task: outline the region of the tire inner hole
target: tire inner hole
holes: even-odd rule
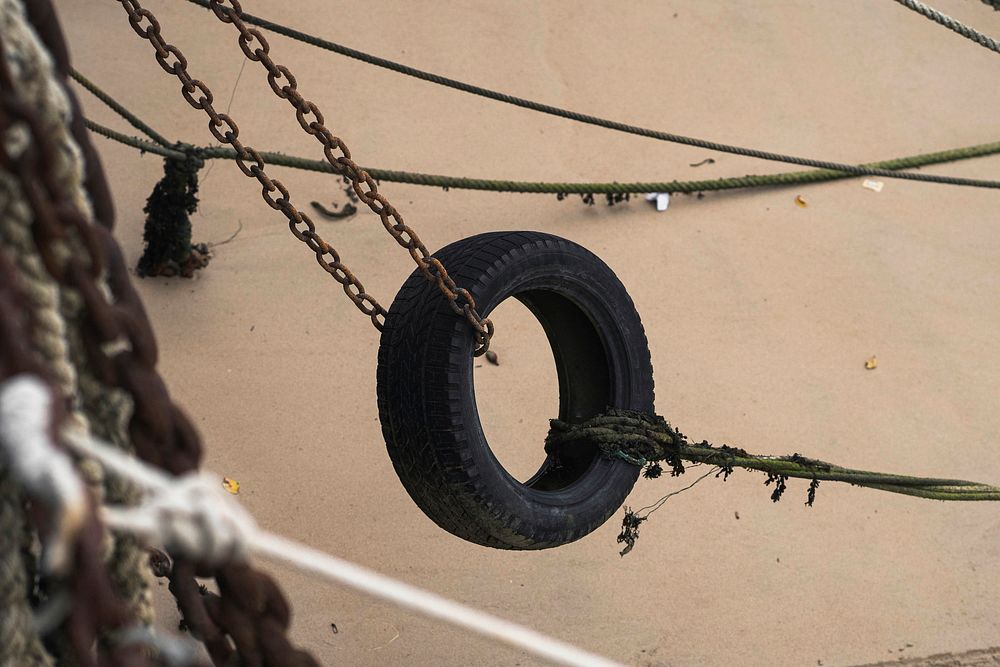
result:
[[[607,363],[602,343],[587,316],[568,299],[548,290],[533,290],[520,293],[500,303],[489,315],[496,322],[502,322],[504,335],[494,348],[500,365],[494,365],[482,357],[474,359],[474,380],[477,408],[483,433],[495,457],[514,479],[539,491],[554,491],[571,485],[588,470],[598,453],[592,448],[560,452],[558,463],[544,453],[544,440],[552,417],[578,423],[598,414],[611,403]]]

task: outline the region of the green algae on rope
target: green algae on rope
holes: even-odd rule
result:
[[[182,159],[164,158],[164,175],[154,188],[143,210],[147,215],[144,227],[144,251],[137,265],[137,273],[140,277],[180,275],[184,277],[191,277],[195,270],[203,268],[209,263],[209,253],[205,244],[191,244],[192,230],[190,215],[197,210],[198,173],[205,162],[196,155],[189,153]]]
[[[744,450],[724,445],[717,447],[705,442],[693,443],[661,417],[628,411],[611,409],[604,414],[579,424],[572,424],[552,419],[550,432],[546,439],[546,451],[556,451],[567,443],[582,441],[592,443],[608,456],[616,456],[620,452],[645,464],[663,461],[670,465],[674,476],[684,473],[683,461],[715,465],[728,474],[735,466],[787,477],[843,482],[890,492],[940,500],[1000,501],[1000,487],[962,480],[918,477],[850,469],[796,454],[789,456],[752,455]]]
[[[651,182],[546,182],[468,178],[373,168],[364,168],[375,180],[382,181],[444,188],[530,194],[591,194],[595,195],[638,194],[652,192],[691,193],[762,187],[778,187],[822,182],[852,178],[854,174],[829,170],[810,170],[703,180]],[[234,159],[235,150],[223,147],[199,147],[176,143],[174,148],[165,147],[136,137],[123,134],[87,119],[86,126],[95,133],[138,150],[181,160],[190,151],[204,159]],[[1000,154],[1000,141],[868,163],[881,169],[901,170]],[[317,172],[334,173],[328,162],[286,155],[278,152],[261,151],[260,155],[269,164]],[[984,187],[1000,188],[1000,181],[980,181]]]
[[[955,501],[1000,501],[1000,487],[966,480],[919,477],[852,469],[795,454],[788,456],[775,456],[751,454],[742,449],[724,445],[716,447],[705,441],[693,443],[661,417],[625,410],[610,409],[603,414],[577,425],[553,419],[545,443],[546,454],[558,459],[561,448],[570,445],[588,444],[597,448],[606,456],[620,458],[634,465],[645,467],[644,476],[655,479],[662,473],[661,460],[670,467],[671,477],[686,473],[684,461],[714,466],[712,471],[725,480],[738,467],[767,473],[766,485],[775,484],[770,498],[777,503],[785,492],[787,478],[810,479],[806,504],[811,506],[820,481],[844,482],[856,486],[929,499]],[[638,533],[638,524],[647,519],[627,509],[620,541],[627,545],[622,555],[631,550]]]
[[[691,181],[624,183],[565,183],[466,178],[371,168],[366,170],[375,180],[437,187],[519,193],[557,194],[561,199],[570,194],[583,195],[586,203],[593,203],[593,195],[610,195],[609,204],[619,202],[623,195],[653,192],[690,193],[758,187],[779,186],[820,182],[848,178],[859,174],[853,172],[824,169]],[[183,160],[186,154],[195,153],[203,159],[234,159],[237,153],[230,147],[198,147],[183,143],[173,144],[83,75],[73,70],[74,78],[106,105],[152,139],[154,143],[120,133],[86,119],[88,129],[105,137],[140,150]],[[979,145],[864,164],[859,167],[891,172],[1000,153],[1000,141]],[[317,172],[334,173],[328,162],[285,155],[277,152],[262,152],[261,156],[272,164]],[[1000,189],[1000,182],[920,174],[917,181]]]

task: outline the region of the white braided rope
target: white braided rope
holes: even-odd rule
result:
[[[284,562],[359,591],[471,631],[560,665],[606,667],[618,664],[525,627],[447,599],[259,528],[250,514],[221,488],[221,479],[206,473],[192,473],[176,479],[80,431],[64,432],[65,443],[79,455],[98,461],[107,472],[124,478],[146,492],[146,499],[137,507],[104,507],[101,514],[111,529],[133,533],[153,543],[164,545],[169,552],[208,562],[244,558],[251,553]],[[58,459],[50,456],[25,456],[26,445],[16,439],[37,438],[35,431],[15,430],[0,440],[9,457],[19,459],[16,469],[23,479],[50,479],[47,469]],[[19,397],[16,414],[27,415],[27,424],[45,423],[50,404],[41,393],[23,390],[31,382],[19,377],[0,386],[0,401],[11,396]],[[59,483],[47,486],[47,493],[61,493]]]

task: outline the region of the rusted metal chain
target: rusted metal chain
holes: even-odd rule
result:
[[[478,315],[474,298],[468,291],[457,286],[441,262],[431,254],[413,229],[406,225],[397,209],[379,192],[375,180],[361,167],[352,160],[350,151],[340,138],[336,137],[325,127],[322,113],[314,103],[305,99],[297,89],[297,81],[287,67],[275,63],[269,55],[270,45],[258,29],[247,27],[242,19],[242,9],[239,0],[230,0],[227,7],[225,0],[211,0],[211,10],[221,22],[232,24],[239,32],[239,46],[248,59],[260,63],[268,72],[267,79],[272,91],[280,98],[287,100],[295,110],[297,120],[304,131],[316,138],[323,147],[324,156],[336,173],[349,179],[358,198],[379,216],[384,227],[401,246],[406,248],[421,272],[428,281],[435,283],[457,314],[464,315],[477,333],[477,355],[484,353],[488,348],[493,331],[492,322]]]
[[[300,212],[291,201],[289,192],[279,180],[270,178],[264,171],[265,164],[259,153],[239,139],[240,128],[228,114],[217,112],[213,106],[214,96],[206,84],[191,77],[187,70],[187,58],[174,46],[167,43],[161,35],[159,22],[151,12],[143,8],[137,0],[119,0],[128,15],[130,25],[139,36],[149,41],[154,48],[156,60],[167,73],[175,76],[181,81],[183,98],[194,108],[205,111],[210,118],[209,129],[217,141],[231,145],[237,154],[236,163],[245,176],[257,179],[262,187],[262,197],[270,207],[283,213],[287,219],[291,233],[312,251],[321,267],[343,286],[344,291],[360,310],[369,316],[376,328],[381,330],[386,311],[377,301],[366,292],[363,285],[341,260],[338,252],[319,236],[312,221],[307,214]]]
[[[315,104],[304,99],[297,90],[295,78],[287,67],[275,64],[269,56],[269,46],[258,30],[246,28],[240,19],[241,9],[237,1],[230,7],[214,2],[213,10],[219,19],[240,29],[239,45],[249,59],[262,63],[268,70],[268,81],[275,94],[291,103],[296,110],[296,117],[305,131],[317,138],[324,147],[324,154],[336,173],[350,179],[357,194],[381,219],[386,229],[411,255],[423,275],[438,286],[455,312],[465,317],[476,332],[476,356],[485,353],[494,330],[492,323],[478,314],[472,294],[456,285],[440,262],[429,253],[412,229],[405,225],[397,210],[379,193],[374,179],[353,161],[347,147],[325,127],[322,113]],[[244,175],[257,179],[262,186],[262,195],[268,206],[286,215],[291,233],[312,250],[320,266],[343,285],[344,291],[360,310],[368,315],[376,328],[382,330],[386,311],[364,288],[362,284],[341,260],[338,252],[318,234],[312,220],[293,205],[288,191],[280,181],[265,174],[265,163],[260,153],[240,141],[238,125],[229,115],[215,111],[212,92],[204,82],[191,77],[187,70],[187,60],[179,49],[163,40],[157,18],[136,0],[119,0],[128,15],[133,30],[152,45],[161,68],[181,81],[183,96],[193,108],[205,111],[210,119],[209,128],[216,140],[230,145],[237,152],[236,163]]]

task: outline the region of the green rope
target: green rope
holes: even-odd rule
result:
[[[184,159],[187,155],[184,151],[150,142],[137,137],[124,134],[85,118],[84,122],[87,129],[94,133],[122,144],[138,149],[143,153],[147,152],[173,159]]]
[[[630,134],[727,153],[862,176],[871,176],[976,187],[999,188],[1000,183],[896,171],[867,165],[853,165],[793,156],[737,146],[650,129],[588,115],[517,97],[421,70],[356,50],[243,12],[240,16],[245,22],[314,46],[373,65],[426,81],[497,101],[563,118]],[[212,4],[209,0],[187,0],[193,4],[210,10]],[[739,185],[732,187],[751,187]]]
[[[557,458],[567,445],[592,444],[608,455],[649,463],[663,461],[671,465],[674,475],[685,472],[681,460],[717,466],[727,474],[737,467],[764,472],[773,477],[843,482],[884,491],[930,499],[958,501],[1000,501],[1000,487],[962,480],[914,477],[846,468],[796,454],[791,456],[768,456],[751,454],[741,449],[724,446],[715,447],[706,442],[693,444],[660,417],[622,410],[609,410],[607,413],[577,425],[552,419],[550,432],[546,440],[546,451]]]
[[[69,76],[76,81],[98,99],[122,117],[134,127],[158,144],[165,146],[171,146],[175,142],[170,142],[166,138],[119,103],[112,97],[72,67],[69,71]]]
[[[725,480],[738,467],[767,473],[765,485],[772,486],[771,498],[775,503],[785,494],[787,478],[810,479],[806,504],[812,506],[820,481],[836,481],[893,493],[930,499],[956,501],[1000,501],[1000,487],[962,480],[918,477],[851,469],[794,454],[790,456],[768,456],[751,454],[742,449],[726,446],[714,447],[706,441],[694,444],[661,417],[625,410],[609,409],[606,413],[579,424],[571,424],[558,420],[551,420],[550,430],[545,442],[545,450],[554,466],[580,464],[579,453],[596,450],[610,458],[619,458],[633,465],[645,468],[643,475],[648,478],[659,477],[663,472],[661,461],[670,467],[672,477],[686,472],[684,462],[713,466],[691,484],[664,496],[651,505],[635,511],[626,506],[618,542],[625,545],[619,554],[624,557],[634,548],[641,525],[671,497],[691,488],[712,474]]]
[[[503,192],[545,194],[633,194],[655,192],[689,193],[758,187],[805,184],[851,178],[853,174],[828,170],[811,170],[704,180],[657,182],[598,182],[592,183],[570,182],[541,182],[468,178],[371,168],[365,168],[372,177],[381,181],[447,188]],[[205,159],[235,159],[236,152],[227,147],[197,147],[184,144],[174,144],[183,148],[168,148],[134,137],[123,134],[86,119],[87,128],[102,136],[143,151],[174,159],[183,159],[188,152]],[[972,146],[870,163],[874,167],[890,170],[907,169],[991,155],[1000,153],[1000,141]],[[260,152],[262,158],[269,164],[325,173],[335,173],[327,161],[309,159],[272,152]],[[991,187],[1000,187],[1000,182],[988,181]]]

